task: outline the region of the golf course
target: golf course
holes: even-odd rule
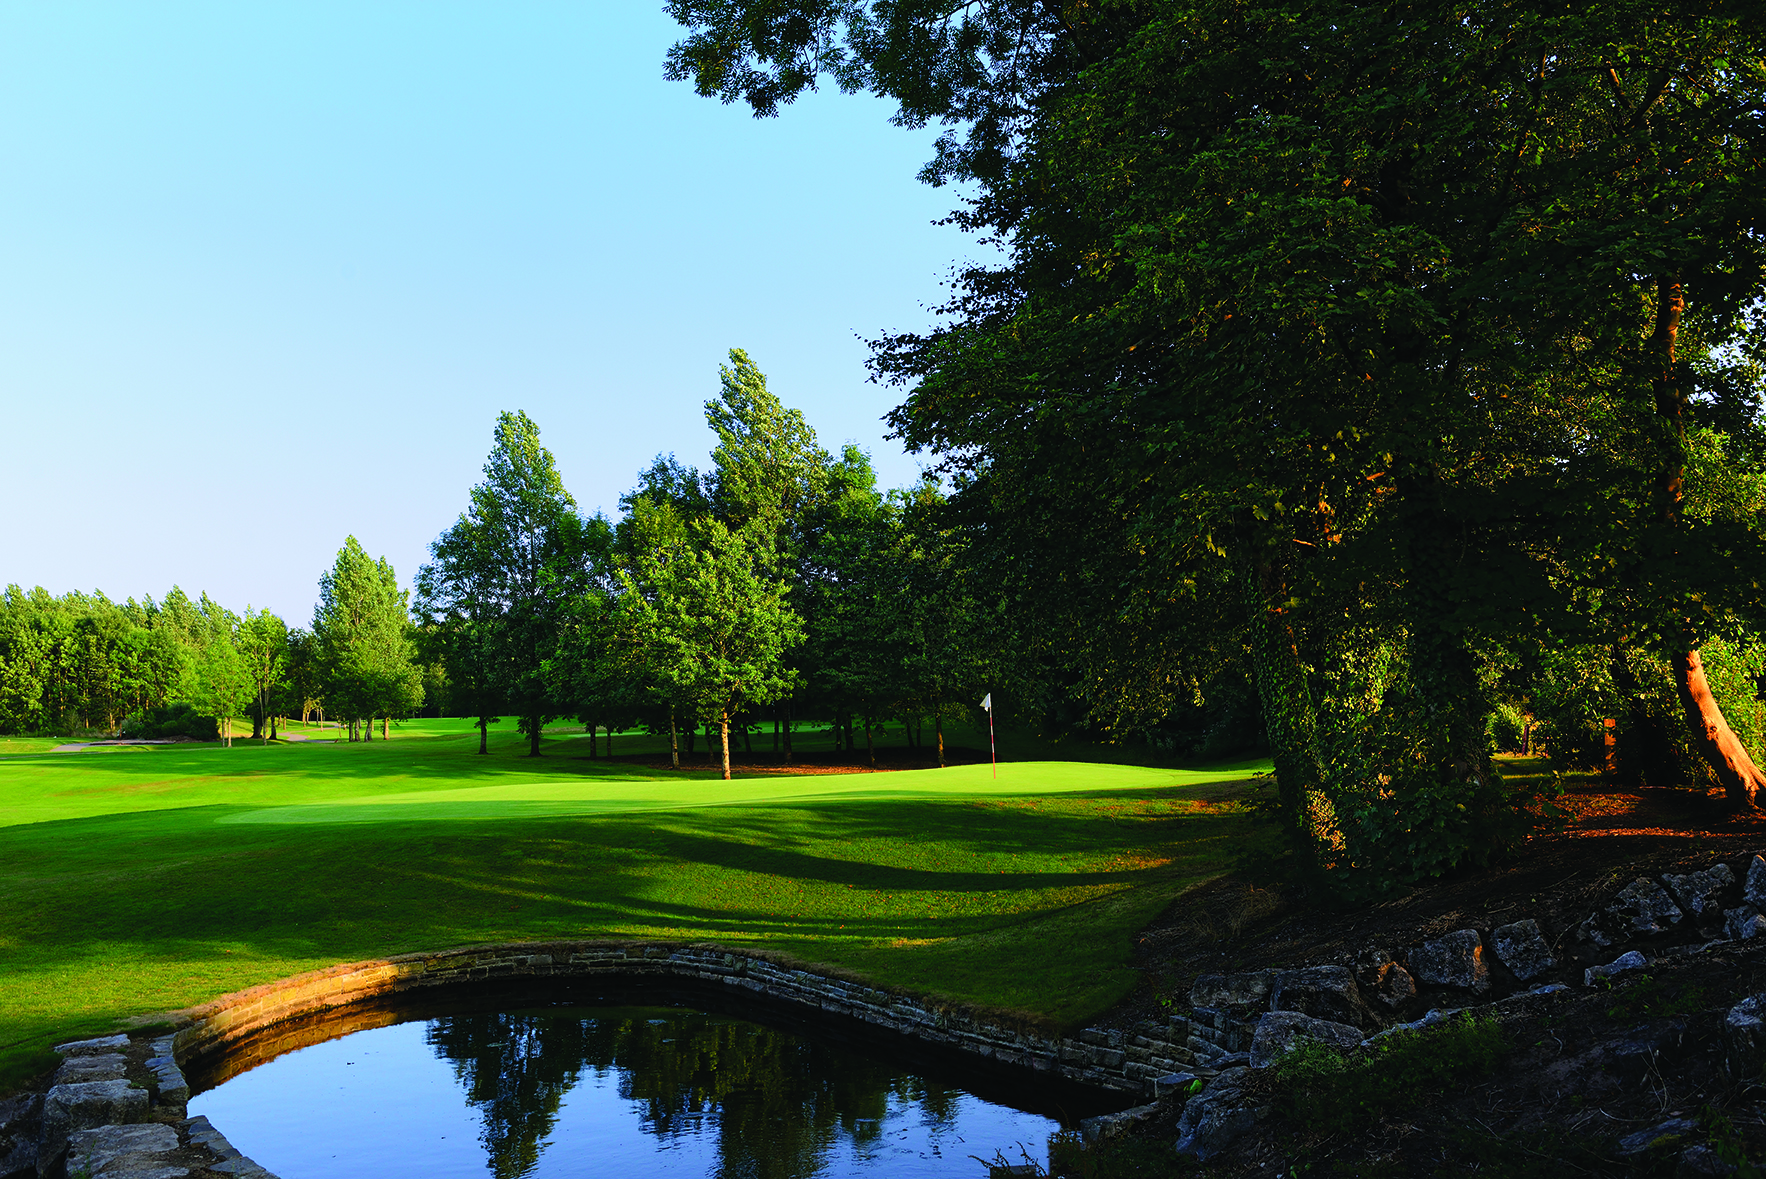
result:
[[[413,720],[394,728],[391,740],[120,746],[54,753],[54,739],[9,739],[0,754],[0,1086],[8,1089],[53,1063],[50,1045],[302,971],[379,955],[530,938],[656,938],[759,947],[889,984],[1065,1028],[1103,1011],[1133,988],[1132,934],[1186,889],[1229,868],[1255,837],[1241,784],[1268,765],[1250,760],[1192,771],[1083,761],[1021,761],[885,773],[791,773],[754,769],[726,782],[711,768],[668,769],[665,745],[640,735],[620,736],[621,761],[590,757],[580,730],[550,729],[538,759],[516,733],[494,734],[487,756],[466,720]]]

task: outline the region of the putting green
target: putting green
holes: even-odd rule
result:
[[[1257,763],[1201,771],[1122,766],[1076,766],[1059,762],[1010,763],[998,777],[986,766],[969,765],[912,773],[746,777],[731,781],[614,774],[561,781],[523,781],[505,785],[456,787],[397,793],[382,793],[254,810],[218,817],[221,824],[315,824],[542,818],[815,802],[955,801],[967,798],[1013,797],[1169,788],[1245,779],[1257,768]]]

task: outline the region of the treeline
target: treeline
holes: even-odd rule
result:
[[[203,595],[193,600],[176,586],[160,602],[149,596],[116,603],[101,593],[52,596],[40,588],[26,592],[14,584],[0,600],[0,732],[12,734],[102,732],[109,735],[184,736],[207,740],[231,738],[227,719],[253,706],[259,726],[273,705],[288,647],[288,630],[274,615],[249,610],[239,616]]]
[[[310,630],[291,629],[273,613],[249,609],[241,616],[202,595],[195,601],[176,586],[159,602],[149,596],[115,603],[101,593],[61,596],[10,586],[0,604],[0,734],[77,734],[232,741],[232,718],[250,716],[253,738],[275,739],[280,716],[324,717],[326,708],[347,723],[351,740],[372,737],[370,718],[388,719],[412,715],[425,702],[424,670],[417,665],[408,599],[389,564],[370,559],[352,536],[320,583],[321,599]]]
[[[988,684],[983,596],[957,558],[959,545],[936,480],[899,490],[880,490],[868,457],[855,446],[826,451],[800,413],[780,404],[751,360],[738,349],[721,372],[721,393],[705,410],[718,442],[707,472],[658,457],[623,499],[618,522],[579,512],[533,422],[520,412],[501,415],[483,482],[472,490],[468,510],[436,541],[418,579],[416,606],[422,651],[444,670],[449,708],[480,719],[481,739],[498,716],[512,715],[537,756],[542,726],[565,716],[614,731],[636,726],[670,734],[676,753],[717,752],[727,775],[732,742],[752,752],[754,734],[770,726],[778,755],[791,760],[794,727],[809,719],[831,724],[838,748],[874,751],[876,728],[893,720],[943,761],[945,721],[975,716]]]

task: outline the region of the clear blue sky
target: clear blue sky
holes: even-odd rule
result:
[[[953,263],[980,250],[955,230],[931,226],[958,198],[914,181],[935,133],[891,127],[886,104],[825,89],[764,122],[662,79],[663,56],[680,32],[655,5],[576,2],[33,3],[0,3],[0,582],[157,597],[173,584],[307,622],[318,579],[349,532],[408,580],[479,476],[498,410],[521,408],[534,417],[580,504],[612,513],[639,468],[660,451],[702,464],[710,444],[701,413],[729,347],[746,347],[785,403],[801,407],[828,447],[853,439],[871,451],[886,485],[910,482],[920,465],[881,435],[895,392],[866,381],[864,336],[928,325]]]

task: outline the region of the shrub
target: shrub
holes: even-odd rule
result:
[[[122,732],[126,736],[148,739],[181,736],[203,741],[218,740],[219,728],[216,718],[199,715],[191,705],[184,703],[175,703],[132,715],[123,723]]]
[[[1432,1028],[1396,1032],[1383,1037],[1371,1050],[1349,1053],[1315,1042],[1304,1042],[1275,1065],[1292,1116],[1303,1124],[1347,1130],[1373,1123],[1387,1114],[1401,1112],[1451,1084],[1491,1074],[1510,1050],[1508,1040],[1495,1019],[1464,1016]]]

